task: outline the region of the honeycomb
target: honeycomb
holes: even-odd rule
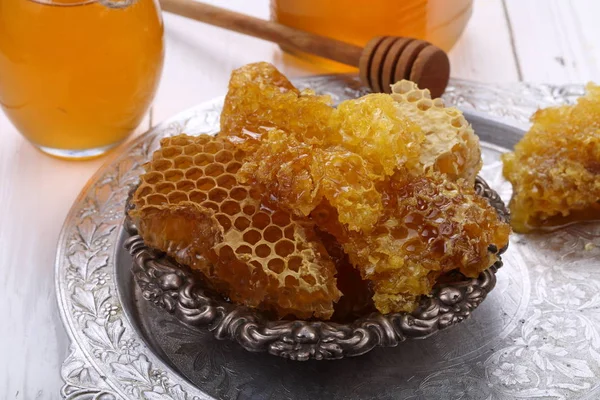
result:
[[[568,223],[583,220],[600,218],[600,86],[589,83],[586,95],[578,99],[576,104],[538,110],[532,117],[532,127],[515,147],[514,152],[503,155],[503,174],[513,185],[513,196],[510,203],[511,223],[516,232],[527,232],[537,229],[554,229]]]
[[[394,85],[394,95],[374,94],[343,102],[334,109],[330,97],[296,89],[281,73],[268,63],[255,63],[233,71],[221,118],[221,131],[216,137],[183,135],[164,139],[148,164],[133,199],[134,207],[130,213],[145,242],[204,274],[217,290],[234,302],[273,311],[280,317],[350,320],[376,309],[384,313],[414,310],[420,296],[429,294],[436,282],[454,270],[473,277],[496,261],[498,250],[506,245],[510,228],[499,220],[494,209],[474,193],[473,181],[482,164],[478,140],[458,110],[444,107],[440,99],[430,100],[428,91],[419,91],[414,84],[404,81]]]
[[[371,173],[368,163],[360,156],[339,146],[323,148],[300,142],[277,128],[267,134],[261,146],[249,156],[239,172],[240,179],[253,185],[260,184],[262,193],[268,193],[272,198],[276,198],[279,206],[300,216],[306,216],[325,199],[339,211],[340,221],[348,225],[350,229],[361,229],[368,230],[375,223],[383,210],[381,196],[374,184],[375,175]]]
[[[313,222],[307,219],[299,219],[261,200],[261,194],[254,188],[239,182],[236,175],[242,164],[244,153],[223,139],[203,135],[196,137],[182,135],[162,139],[160,149],[153,154],[153,159],[144,166],[146,171],[141,177],[141,183],[133,197],[133,208],[130,214],[146,244],[165,252],[179,262],[199,271],[224,295],[237,303],[273,311],[280,317],[292,314],[299,318],[315,318],[329,319],[334,312],[333,304],[342,296],[336,286],[336,267],[316,233]]]
[[[263,62],[246,65],[233,71],[229,82],[229,86],[220,120],[221,136],[227,137],[232,143],[250,152],[258,145],[263,134],[274,128],[296,135],[300,140],[312,143],[327,143],[335,136],[329,125],[329,121],[334,110],[331,106],[332,102],[329,96],[316,96],[310,91],[299,92],[274,66],[268,63]]]
[[[221,119],[221,135],[249,154],[240,175],[241,181],[260,186],[266,195],[277,199],[281,208],[300,216],[308,216],[323,200],[336,208],[341,222],[352,230],[368,232],[383,213],[381,195],[373,188],[401,167],[413,171],[423,171],[431,168],[447,174],[450,179],[466,178],[471,184],[482,165],[478,139],[460,112],[454,108],[446,108],[439,99],[431,100],[427,90],[421,91],[412,82],[402,81],[394,86],[395,94],[372,94],[340,103],[337,108],[333,108],[329,98],[297,91],[270,63],[248,64],[233,72]]]
[[[398,113],[420,127],[425,137],[420,153],[420,162],[423,168],[427,169],[432,167],[436,170],[446,174],[453,180],[463,178],[473,185],[476,176],[482,166],[481,153],[478,139],[469,123],[465,119],[461,111],[454,107],[446,107],[441,99],[431,99],[429,90],[420,90],[414,82],[403,80],[393,84],[391,97],[396,101],[395,105]]]
[[[346,149],[361,156],[381,179],[394,173],[397,168],[402,167],[413,168],[418,167],[419,158],[422,150],[421,146],[424,138],[420,127],[409,120],[397,111],[393,99],[388,94],[369,94],[357,99],[347,100],[339,104],[334,113],[330,123],[333,129],[341,134],[341,145]]]
[[[334,236],[342,245],[350,260],[360,271],[363,279],[370,281],[374,292],[373,300],[377,309],[383,313],[409,311],[414,310],[421,295],[429,294],[440,275],[456,269],[468,277],[475,277],[497,260],[497,252],[508,243],[510,227],[499,220],[495,210],[486,200],[475,193],[472,185],[463,180],[452,182],[439,172],[431,170],[425,174],[415,174],[405,171],[399,171],[379,188],[384,194],[384,213],[368,235],[347,229],[339,220],[335,208],[323,203],[310,215],[318,226]]]

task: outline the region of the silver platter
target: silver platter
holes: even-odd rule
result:
[[[63,321],[72,341],[71,352],[61,370],[64,381],[63,397],[75,400],[147,399],[151,400],[250,399],[509,399],[598,399],[600,393],[600,223],[575,225],[550,235],[512,236],[509,250],[503,255],[504,265],[498,272],[496,287],[468,320],[425,340],[409,340],[392,349],[375,349],[364,356],[331,362],[311,361],[300,363],[260,353],[249,353],[233,342],[216,340],[208,330],[189,327],[143,298],[131,275],[132,259],[124,249],[123,211],[129,188],[137,181],[141,165],[158,145],[160,137],[186,132],[191,134],[217,132],[221,98],[186,111],[133,141],[124,151],[114,156],[90,181],[72,207],[59,241],[56,264],[56,288]],[[481,139],[485,161],[481,176],[507,201],[511,193],[510,186],[502,179],[499,155],[514,145],[532,112],[539,106],[569,102],[584,91],[581,86],[557,87],[535,85],[487,86],[454,80],[444,98],[466,111]],[[362,94],[356,79],[346,76],[322,76],[305,79],[300,83],[331,94],[338,100]]]

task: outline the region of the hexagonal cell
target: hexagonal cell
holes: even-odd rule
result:
[[[186,201],[188,200],[188,196],[183,192],[179,191],[175,191],[170,193],[167,197],[169,201],[170,204],[177,204],[181,202]]]
[[[302,260],[300,257],[294,256],[295,257],[291,257],[288,261],[288,268],[295,272],[298,272],[302,264]]]
[[[189,144],[191,138],[184,136],[174,136],[176,137],[171,137],[167,139],[162,139],[165,140],[169,140],[172,146],[184,146],[188,144]],[[162,142],[161,140],[161,144],[162,146]]]
[[[286,213],[282,211],[278,210],[271,216],[273,223],[281,227],[283,227],[287,226],[291,222],[289,214]]]
[[[193,159],[194,165],[199,166],[205,166],[210,164],[214,162],[214,158],[211,154],[201,153],[196,155]]]
[[[285,278],[284,283],[285,281],[285,286],[291,288],[298,287],[299,283],[298,279],[295,277],[291,275],[287,275]]]
[[[256,208],[254,206],[250,205],[247,205],[243,207],[243,212],[247,215],[251,216],[256,212]]]
[[[309,285],[312,286],[316,284],[317,282],[315,278],[311,275],[306,274],[301,276],[301,279]]]
[[[241,216],[239,218],[238,216],[234,222],[234,225],[238,230],[243,231],[249,227],[250,225],[250,221],[248,218]]]
[[[285,257],[291,254],[295,251],[295,247],[293,242],[285,239],[280,241],[275,244],[275,251],[279,256],[284,257]]]
[[[233,199],[239,201],[245,199],[248,193],[246,189],[243,187],[235,187],[230,191],[229,196]]]
[[[138,196],[141,198],[145,197],[151,193],[152,192],[152,188],[151,187],[144,184],[142,185],[141,185],[139,190],[138,192]]]
[[[432,107],[433,105],[433,104],[432,100],[424,98],[417,102],[417,108],[419,108],[421,110],[426,111]]]
[[[217,213],[216,218],[225,231],[229,230],[231,227],[231,219],[227,216],[222,214],[218,214]]]
[[[161,150],[162,156],[162,158],[172,158],[182,153],[183,149],[180,147],[176,147],[172,146],[170,147],[162,148]]]
[[[169,170],[164,173],[164,179],[172,182],[176,182],[182,179],[183,179],[184,175],[182,171],[178,170]]]
[[[174,162],[175,168],[184,169],[186,169],[193,165],[193,159],[191,156],[181,155],[175,158]]]
[[[201,203],[201,206],[211,209],[216,212],[219,212],[219,205],[213,202],[209,201],[203,201],[205,202]]]
[[[261,240],[261,234],[256,230],[251,229],[244,233],[243,238],[244,241],[253,245],[257,243],[257,242]]]
[[[183,154],[188,155],[192,155],[192,156],[196,154],[200,151],[200,147],[196,144],[190,144],[183,147]]]
[[[218,203],[224,201],[227,197],[228,199],[228,195],[227,191],[221,188],[217,187],[216,187],[212,189],[211,189],[208,194],[209,199]]]
[[[251,187],[249,193],[251,198],[256,200],[260,200],[262,197],[262,193],[259,188]]]
[[[198,179],[196,182],[196,188],[200,190],[207,191],[215,187],[216,183],[214,182],[213,178],[209,177],[205,177]]]
[[[184,180],[182,181],[178,181],[176,185],[177,189],[185,192],[189,192],[195,189],[195,182],[193,181],[188,180]]]
[[[212,141],[210,142],[205,144],[203,150],[208,153],[215,154],[220,151],[223,147],[223,144],[219,141]]]
[[[204,174],[201,168],[196,167],[192,167],[185,172],[185,176],[187,179],[196,180],[203,176]]]
[[[245,154],[241,151],[236,151],[234,154],[235,161],[236,160],[242,162],[245,158]]]
[[[155,192],[163,194],[167,194],[172,191],[175,190],[175,186],[173,183],[169,182],[161,182],[155,186]]]
[[[237,254],[252,254],[252,248],[246,245],[242,245],[237,248],[236,251]]]
[[[153,172],[155,171],[142,175],[142,180],[147,183],[151,185],[153,185],[162,180],[163,180],[163,174],[159,172]]]
[[[239,203],[229,200],[222,203],[221,206],[220,210],[224,213],[229,215],[233,215],[237,214],[241,211]]]
[[[171,160],[165,159],[160,159],[162,160],[158,160],[152,161],[152,166],[151,168],[157,171],[165,171],[171,168],[173,164],[172,164]]]
[[[268,262],[267,266],[269,269],[277,274],[279,274],[283,272],[285,268],[285,264],[284,261],[278,258],[274,258]]]
[[[451,125],[456,128],[460,128],[463,127],[464,119],[461,117],[463,116],[457,116],[451,120]]]
[[[209,142],[214,140],[214,137],[213,137],[206,135],[202,135],[197,137],[196,136],[196,140],[197,144],[202,145],[204,145]]]
[[[287,239],[294,240],[294,227],[295,226],[291,225],[284,228],[284,235]]]
[[[199,204],[206,200],[208,198],[207,197],[206,193],[201,191],[195,190],[193,190],[189,195],[189,200],[195,202]]]
[[[216,179],[218,185],[227,189],[231,189],[233,187],[237,184],[237,180],[233,175],[227,174],[223,174]]]
[[[264,239],[269,242],[274,243],[282,239],[283,235],[282,230],[278,227],[273,225],[269,225],[265,230],[263,234]]]
[[[407,253],[411,253],[415,254],[420,253],[425,250],[425,246],[421,240],[417,238],[412,238],[405,242],[402,247],[402,250]]]
[[[262,212],[257,212],[252,218],[252,222],[253,226],[257,228],[262,230],[269,226],[271,222],[270,218],[266,213]]]
[[[257,257],[265,258],[269,256],[271,253],[271,249],[268,245],[264,244],[259,244],[255,249],[255,253]]]
[[[220,150],[215,156],[215,161],[220,163],[222,164],[226,164],[233,159],[233,155],[230,151],[226,150]]]
[[[149,205],[158,205],[167,204],[168,202],[167,197],[161,194],[150,194],[146,199],[146,203]]]
[[[238,162],[232,162],[228,164],[227,163],[226,170],[228,172],[234,174],[238,172],[241,167],[242,164]]]
[[[217,177],[224,173],[224,167],[219,164],[213,163],[205,167],[204,171],[205,175],[215,177]]]

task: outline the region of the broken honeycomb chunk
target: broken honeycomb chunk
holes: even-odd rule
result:
[[[481,152],[478,138],[460,110],[454,107],[446,107],[441,99],[431,99],[429,89],[420,90],[414,82],[403,80],[393,84],[391,97],[395,100],[395,105],[398,113],[420,127],[425,137],[420,154],[420,163],[425,169],[432,168],[446,174],[453,180],[463,178],[473,185],[476,176],[482,167]]]
[[[296,136],[307,143],[328,142],[334,135],[329,126],[329,121],[333,111],[332,102],[329,96],[316,96],[310,91],[299,92],[273,65],[263,62],[246,65],[233,71],[230,78],[229,87],[220,120],[221,135],[239,147],[251,152],[265,133],[274,128],[278,128]]]
[[[591,219],[600,219],[600,86],[588,83],[586,95],[578,99],[577,104],[554,107],[538,110],[532,117],[533,126],[515,147],[514,152],[503,155],[504,175],[513,185],[513,196],[510,203],[511,223],[516,232],[527,232],[537,229],[553,229],[572,222]]]
[[[370,94],[360,98],[347,100],[339,104],[334,113],[330,124],[333,130],[341,134],[341,145],[346,149],[361,156],[368,164],[373,172],[381,177],[392,175],[396,169],[401,167],[412,168],[418,167],[421,150],[421,145],[424,139],[421,129],[396,110],[394,102],[388,94]]]
[[[346,229],[339,221],[336,210],[326,204],[321,204],[311,215],[317,225],[337,238],[352,262],[361,272],[363,279],[371,281],[375,293],[373,299],[378,310],[383,313],[413,311],[417,305],[419,297],[430,293],[438,277],[442,274],[456,269],[468,277],[475,277],[497,260],[497,252],[508,243],[510,227],[499,219],[494,208],[489,205],[485,199],[476,194],[473,187],[465,181],[451,182],[438,172],[430,171],[426,174],[415,175],[404,171],[399,171],[381,186],[384,200],[384,213],[368,235]]]
[[[350,229],[368,231],[377,220],[382,211],[381,195],[376,189],[373,181],[377,179],[370,171],[368,163],[357,154],[349,151],[340,146],[323,148],[300,142],[293,137],[280,130],[276,129],[269,132],[257,150],[249,156],[239,172],[241,180],[260,185],[261,191],[268,197],[276,198],[279,206],[301,216],[306,216],[325,199],[338,210],[340,222],[347,224]]]
[[[276,311],[281,318],[291,313],[300,319],[313,317],[328,319],[333,313],[333,304],[341,295],[336,287],[335,266],[315,232],[314,223],[307,219],[301,220],[275,207],[268,207],[261,202],[261,194],[251,187],[240,183],[235,175],[242,165],[244,154],[227,141],[206,135],[195,137],[181,135],[163,139],[159,150],[154,153],[153,158],[145,167],[146,171],[141,177],[141,184],[135,192],[132,200],[134,207],[130,214],[146,244],[165,252],[179,262],[199,271],[223,294],[235,302],[258,308]]]

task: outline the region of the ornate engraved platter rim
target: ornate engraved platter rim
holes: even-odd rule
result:
[[[63,365],[62,376],[66,383],[62,391],[63,397],[71,399],[131,399],[135,398],[188,400],[210,398],[176,374],[148,348],[142,339],[138,337],[124,313],[116,291],[114,259],[116,237],[122,225],[121,210],[113,210],[126,199],[122,193],[106,193],[107,189],[118,188],[122,182],[128,183],[126,170],[119,170],[121,164],[132,169],[138,168],[159,134],[170,130],[213,112],[222,97],[187,110],[164,122],[128,144],[117,153],[113,154],[82,189],[66,219],[59,238],[55,269],[56,273],[55,282],[61,317],[72,342],[71,353]],[[447,101],[464,108],[476,109],[497,117],[510,119],[519,126],[526,124],[527,117],[537,104],[558,104],[569,101],[582,92],[582,86],[556,87],[552,86],[520,84],[511,86],[492,87],[462,80],[453,80],[446,96]],[[304,78],[305,84],[344,89],[338,96],[349,97],[359,93],[358,80],[347,76],[321,76]],[[523,106],[519,113],[511,108],[516,105]],[[80,254],[87,254],[89,259],[74,258]],[[85,270],[86,279],[75,276]],[[535,100],[527,104],[528,96]],[[100,221],[94,226],[94,217]],[[83,250],[76,246],[88,246]],[[513,96],[503,96],[509,92]]]

